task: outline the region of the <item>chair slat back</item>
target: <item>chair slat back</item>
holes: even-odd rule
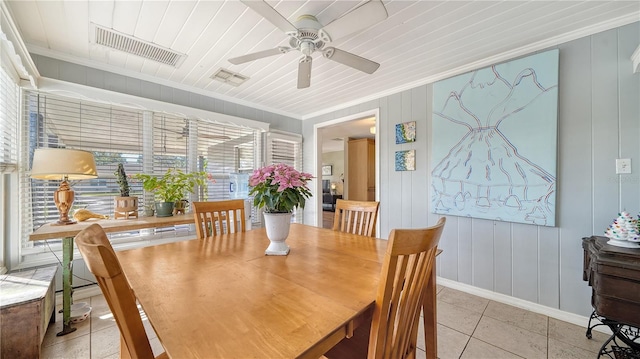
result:
[[[205,202],[193,202],[194,213],[197,237],[201,239],[227,233],[245,232],[245,208],[243,199],[230,200]]]
[[[375,236],[375,228],[378,212],[379,202],[375,201],[355,201],[338,199],[336,203],[333,227],[333,231],[338,231],[372,237]]]
[[[415,347],[417,340],[417,330],[423,301],[427,285],[433,271],[437,246],[446,221],[443,216],[434,226],[424,229],[396,229],[391,231],[383,265],[382,274],[372,321],[369,343],[368,354],[369,359],[380,359],[415,358]]]
[[[120,350],[127,350],[131,358],[154,358],[153,354],[137,305],[135,296],[123,272],[118,259],[102,227],[97,224],[93,224],[82,231],[75,237],[75,242],[89,270],[93,273],[115,319],[126,347]]]

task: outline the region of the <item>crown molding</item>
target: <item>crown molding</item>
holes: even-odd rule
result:
[[[27,80],[32,87],[36,88],[40,75],[30,55],[14,22],[10,12],[4,1],[0,1],[0,40],[2,47],[2,53],[7,56],[13,66],[15,74],[22,80]]]

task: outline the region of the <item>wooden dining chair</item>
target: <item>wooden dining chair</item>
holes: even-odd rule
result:
[[[375,236],[375,226],[378,214],[379,202],[375,201],[356,201],[337,199],[336,204],[333,226],[333,230],[372,237]]]
[[[435,311],[435,301],[424,302],[428,292],[427,288],[434,269],[437,246],[446,221],[443,216],[434,226],[424,229],[396,229],[391,231],[383,263],[382,273],[370,326],[364,325],[356,329],[353,337],[344,339],[335,347],[325,354],[325,358],[354,358],[385,359],[415,358],[420,314],[425,302],[433,307],[424,309]],[[426,323],[425,332],[433,331],[436,323]],[[431,351],[427,350],[429,359],[435,359],[437,354],[435,350]],[[368,328],[369,336],[365,335]]]
[[[76,235],[75,242],[89,270],[93,273],[115,319],[121,335],[121,357],[126,357],[145,359],[154,357],[136,302],[136,298],[122,269],[119,261],[102,227],[97,224],[93,224]],[[166,352],[156,358],[169,358]]]
[[[205,202],[193,202],[194,213],[197,237],[201,239],[226,233],[245,232],[245,200],[241,199]]]

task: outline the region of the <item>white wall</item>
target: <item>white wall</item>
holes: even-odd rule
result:
[[[601,234],[622,208],[636,215],[640,209],[640,74],[633,74],[630,57],[640,42],[640,22],[559,45],[560,54],[558,146],[557,227],[549,227],[449,216],[440,246],[445,251],[438,257],[438,276],[580,315],[590,315],[590,288],[582,279],[582,237]],[[311,172],[313,162],[313,128],[315,124],[336,119],[379,107],[380,229],[380,237],[386,237],[392,228],[417,228],[434,224],[439,216],[431,212],[429,197],[431,158],[430,154],[432,85],[430,84],[304,121],[303,125],[305,170]],[[394,124],[408,121],[417,121],[417,142],[397,146],[394,141]],[[398,172],[394,171],[394,151],[416,149],[417,171]],[[633,173],[629,175],[615,175],[615,158],[632,158]]]

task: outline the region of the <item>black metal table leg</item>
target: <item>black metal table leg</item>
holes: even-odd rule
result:
[[[603,343],[598,354],[598,358],[605,357],[613,359],[640,359],[640,328],[634,327],[600,316],[594,311],[590,317],[586,333],[586,337],[592,339],[592,331],[596,326],[605,325],[610,328],[613,334]],[[599,323],[592,324],[593,321],[597,321]]]

